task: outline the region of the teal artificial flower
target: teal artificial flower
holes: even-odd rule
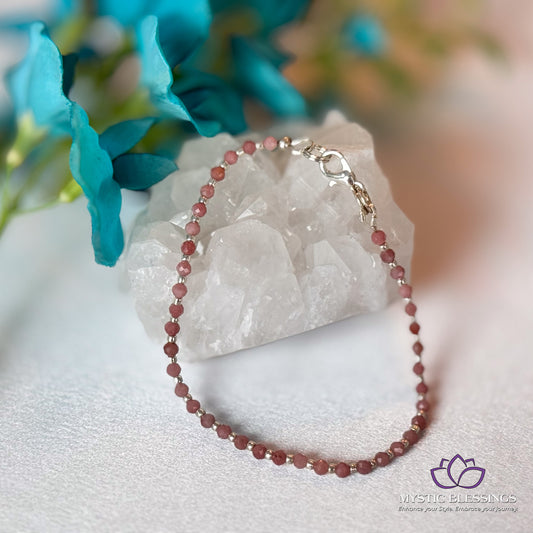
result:
[[[344,29],[344,37],[348,46],[364,56],[377,56],[383,54],[386,48],[387,42],[385,31],[379,19],[369,14],[357,14],[349,19]]]
[[[151,118],[117,124],[108,129],[100,137],[90,125],[88,116],[81,106],[66,96],[73,78],[68,69],[73,69],[73,62],[63,57],[49,36],[43,23],[35,22],[29,28],[30,43],[26,56],[8,75],[7,82],[19,123],[31,120],[36,130],[43,131],[53,136],[69,135],[72,139],[69,162],[72,175],[87,197],[92,224],[92,240],[96,262],[110,267],[115,264],[124,247],[123,233],[120,221],[121,197],[120,187],[138,190],[147,188],[163,178],[176,168],[173,161],[149,154],[129,154],[125,153],[143,137],[155,120]]]

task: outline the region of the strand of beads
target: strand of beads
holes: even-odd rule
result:
[[[387,245],[385,232],[372,225],[371,241],[379,247],[381,260],[389,266],[391,277],[398,283],[400,296],[406,300],[405,311],[412,319],[409,329],[416,339],[412,348],[416,358],[413,371],[420,379],[416,389],[419,396],[416,404],[417,412],[411,421],[411,425],[403,434],[401,439],[392,443],[387,450],[376,453],[374,458],[355,461],[330,462],[320,458],[311,458],[302,453],[288,453],[281,449],[271,449],[265,444],[255,442],[245,435],[235,433],[230,426],[217,420],[214,415],[205,411],[198,400],[193,398],[181,375],[181,368],[177,361],[178,348],[177,337],[180,330],[179,319],[184,311],[183,300],[187,294],[186,280],[192,271],[190,260],[196,250],[196,243],[201,227],[200,221],[206,214],[208,201],[214,197],[216,185],[225,179],[228,168],[236,164],[243,153],[252,156],[259,150],[273,151],[279,147],[279,141],[270,136],[258,144],[248,139],[238,150],[230,150],[225,153],[223,162],[211,169],[209,181],[200,188],[200,196],[197,202],[192,206],[190,219],[185,226],[186,237],[181,246],[182,257],[177,266],[178,279],[172,290],[174,299],[169,308],[169,319],[164,327],[167,338],[163,350],[170,360],[166,372],[174,379],[176,395],[184,400],[188,412],[199,417],[202,426],[214,430],[219,438],[229,440],[238,450],[249,450],[256,459],[266,459],[277,465],[292,464],[299,469],[309,469],[320,475],[334,473],[342,479],[354,473],[367,474],[377,467],[387,466],[393,458],[403,455],[406,449],[418,442],[420,432],[426,428],[430,405],[426,398],[428,388],[423,378],[424,367],[421,361],[423,348],[419,336],[420,326],[415,316],[417,308],[412,299],[412,287],[405,281],[405,269],[395,262],[395,252]]]

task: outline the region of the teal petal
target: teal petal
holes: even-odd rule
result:
[[[232,134],[237,134],[245,131],[247,127],[243,111],[243,103],[241,98],[235,90],[219,78],[213,75],[193,70],[184,70],[181,75],[172,86],[172,91],[178,95],[187,108],[195,117],[200,118],[207,122],[212,121],[214,125],[214,131],[221,129]]]
[[[59,51],[48,35],[43,22],[36,22],[29,27],[29,47],[24,59],[8,73],[7,80],[8,90],[12,99],[17,116],[22,116],[27,110],[32,112],[36,125],[45,127],[55,134],[64,134],[70,132],[70,102],[63,92],[63,59]]]
[[[354,16],[348,20],[343,32],[344,38],[348,46],[363,55],[370,56],[377,56],[383,54],[386,48],[387,41],[385,31],[379,19],[369,14],[360,14]]]
[[[306,114],[305,100],[283,76],[276,66],[280,60],[279,54],[268,47],[241,37],[233,37],[232,42],[232,50],[235,64],[237,79],[243,87],[244,91],[259,100],[275,113],[281,116],[301,116]]]
[[[148,117],[146,118],[129,120],[118,123],[111,126],[100,135],[100,146],[108,153],[110,158],[113,159],[133,148],[140,140],[142,140],[156,120],[154,117]]]
[[[100,146],[97,133],[91,128],[86,112],[77,104],[72,102],[71,128],[73,140],[70,153],[70,168],[74,178],[82,188],[88,200],[88,208],[92,223],[92,241],[96,262],[108,266],[114,266],[124,247],[123,233],[119,217],[121,206],[121,197],[120,186],[113,178],[113,167],[108,153]]]
[[[191,114],[185,104],[171,89],[174,82],[172,72],[159,42],[158,21],[155,16],[147,16],[138,27],[137,32],[138,43],[141,61],[141,83],[148,89],[152,102],[165,116],[191,122],[199,133],[204,136],[214,136],[222,130],[221,124],[215,120],[208,120]]]
[[[150,154],[140,153],[127,154],[122,155],[113,161],[114,174],[114,178],[122,188],[133,190],[145,190],[166,177],[171,173],[178,169],[174,161],[165,157]]]

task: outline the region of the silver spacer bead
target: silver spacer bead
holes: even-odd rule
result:
[[[420,431],[420,427],[419,426],[415,424],[410,427],[410,429],[416,432],[417,433],[421,432]]]
[[[176,341],[176,337],[174,336],[167,336],[167,342],[171,343],[175,343]]]
[[[349,464],[350,468],[350,472],[353,473],[357,473],[356,463],[351,463]]]
[[[247,445],[247,449],[251,452],[256,443],[254,441],[250,440]]]
[[[201,408],[196,411],[196,416],[200,418],[202,416],[205,414],[205,410]]]
[[[182,374],[178,375],[175,379],[176,379],[176,383],[183,383],[183,379],[181,375]]]
[[[336,463],[330,463],[328,467],[328,473],[331,474],[335,472],[335,469]]]
[[[286,463],[288,464],[292,464],[293,462],[293,456],[294,458],[293,454],[287,454],[286,457]]]
[[[401,441],[400,442],[404,444],[404,448],[407,448],[409,445],[409,441],[408,441],[405,439],[401,439]]]
[[[256,150],[263,150],[264,148],[264,146],[262,142],[256,142]]]
[[[279,140],[279,148],[284,149],[290,148],[292,144],[292,140],[291,137],[286,136]]]
[[[372,469],[375,469],[377,465],[376,461],[374,460],[376,459],[372,459],[368,462],[370,462]]]
[[[394,454],[393,453],[389,448],[386,452],[390,459],[393,459],[394,458]]]
[[[270,460],[271,460],[273,452],[273,450],[267,449],[265,455],[265,459]]]
[[[183,401],[186,403],[193,398],[192,397],[192,396],[189,392],[187,395],[183,397]]]
[[[313,470],[314,466],[314,462],[316,462],[312,459],[309,459],[306,465],[306,468],[310,470]]]
[[[241,148],[237,150],[236,149],[236,153],[239,158],[241,156],[245,153],[243,149]]]
[[[220,425],[220,422],[216,421],[212,424],[211,429],[214,429],[212,430],[216,431]]]
[[[229,167],[228,163],[224,160],[220,165],[217,166],[219,166],[225,169],[225,170]]]
[[[234,441],[236,436],[238,436],[235,434],[237,433],[231,432],[228,437],[228,440],[232,442]]]

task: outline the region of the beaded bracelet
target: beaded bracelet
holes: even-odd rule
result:
[[[179,275],[177,282],[171,289],[175,298],[169,308],[170,318],[164,327],[168,338],[163,351],[171,360],[167,367],[167,373],[174,379],[176,395],[185,401],[187,411],[198,416],[203,427],[213,429],[220,438],[230,440],[238,450],[250,450],[255,458],[271,460],[275,465],[292,464],[299,469],[307,468],[319,474],[334,473],[342,479],[354,473],[367,474],[377,467],[386,466],[395,457],[403,455],[406,448],[416,443],[427,424],[427,415],[430,405],[426,398],[428,388],[423,378],[424,367],[421,361],[423,347],[418,336],[420,327],[415,317],[417,308],[412,299],[412,288],[405,279],[405,269],[395,262],[395,252],[387,245],[385,232],[376,226],[377,215],[375,207],[364,184],[356,180],[355,175],[343,154],[338,151],[318,145],[309,139],[293,139],[285,137],[279,141],[270,136],[258,143],[247,140],[240,149],[227,151],[221,164],[212,168],[210,181],[201,187],[199,201],[192,206],[192,215],[185,227],[187,235],[181,246],[182,257],[176,268]],[[402,438],[392,443],[388,450],[379,452],[371,459],[342,462],[331,462],[318,458],[311,458],[302,453],[286,453],[283,449],[271,450],[264,444],[255,442],[244,435],[233,432],[230,426],[217,420],[214,415],[203,410],[199,401],[191,396],[188,386],[183,382],[180,366],[177,362],[178,347],[176,337],[180,331],[179,318],[184,312],[182,301],[187,294],[186,279],[191,272],[190,258],[196,252],[196,240],[200,230],[199,220],[207,213],[207,202],[214,196],[216,184],[225,179],[228,168],[237,163],[241,155],[246,154],[251,156],[258,150],[273,151],[277,149],[289,150],[295,155],[300,155],[318,164],[324,177],[344,183],[349,186],[359,204],[361,221],[367,224],[371,231],[371,241],[381,250],[380,259],[390,267],[390,277],[398,283],[400,296],[406,300],[405,313],[412,318],[409,328],[415,339],[412,349],[417,358],[412,371],[421,379],[416,387],[418,398],[416,405],[417,412],[412,419],[410,428],[404,432]]]

